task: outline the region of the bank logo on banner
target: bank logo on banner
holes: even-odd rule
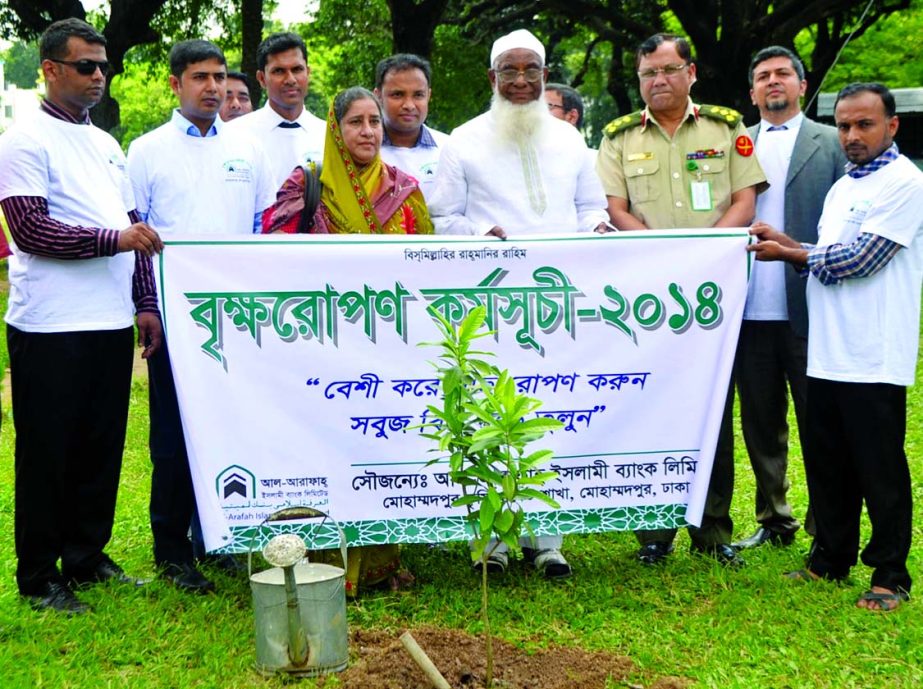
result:
[[[256,494],[256,478],[254,474],[245,468],[238,465],[231,465],[219,473],[216,479],[216,488],[222,507],[247,507]]]

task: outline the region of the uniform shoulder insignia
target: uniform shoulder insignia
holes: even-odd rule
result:
[[[611,139],[619,132],[642,124],[642,111],[638,111],[633,113],[619,117],[612,121],[604,127],[603,131],[606,136]]]
[[[731,129],[736,128],[743,118],[741,113],[733,109],[725,107],[703,104],[699,106],[698,113],[700,115],[723,122]]]

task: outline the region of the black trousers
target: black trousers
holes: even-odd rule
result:
[[[732,378],[726,397],[712,469],[700,527],[689,526],[688,530],[693,545],[703,549],[730,543],[733,527],[730,511],[734,482],[734,453],[733,416],[734,382]],[[635,532],[636,538],[642,546],[653,542],[672,543],[678,531],[674,529],[640,530]]]
[[[800,526],[787,499],[790,483],[787,477],[789,445],[789,428],[787,420],[789,388],[794,406],[800,441],[804,444],[807,386],[807,339],[796,335],[787,321],[759,321],[743,320],[735,363],[735,375],[740,403],[741,428],[756,482],[755,511],[757,523],[773,532],[787,534],[797,531]],[[810,506],[806,515],[805,528],[810,535],[815,533]]]
[[[910,591],[911,581],[906,565],[911,543],[912,500],[910,477],[904,446],[906,419],[906,388],[890,384],[835,382],[808,377],[806,444],[804,450],[806,472],[817,531],[808,567],[817,574],[834,579],[844,579],[856,561],[859,549],[860,523],[863,500],[867,508],[872,528],[871,538],[861,554],[862,562],[873,569],[871,585]]]
[[[162,348],[148,359],[150,414],[150,449],[152,465],[151,493],[149,510],[154,547],[154,558],[156,565],[193,563],[192,545],[188,535],[195,506],[195,500],[181,420],[168,350],[164,341]]]
[[[111,537],[128,413],[133,353],[133,328],[108,331],[34,333],[7,326],[7,339],[10,356],[14,424],[16,432],[15,459],[15,544],[18,561],[16,577],[20,592],[25,595],[37,593],[45,583],[92,569],[103,559],[103,550]]]

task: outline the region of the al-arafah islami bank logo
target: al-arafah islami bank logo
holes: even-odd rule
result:
[[[237,465],[231,465],[218,474],[216,481],[216,490],[222,507],[242,507],[249,506],[251,501],[256,497],[256,478],[254,474],[244,467]]]

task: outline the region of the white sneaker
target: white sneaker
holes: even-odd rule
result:
[[[536,550],[529,548],[522,548],[524,559],[529,562],[545,577],[551,579],[565,578],[571,576],[572,570],[570,566],[560,551],[556,549],[546,549]]]

